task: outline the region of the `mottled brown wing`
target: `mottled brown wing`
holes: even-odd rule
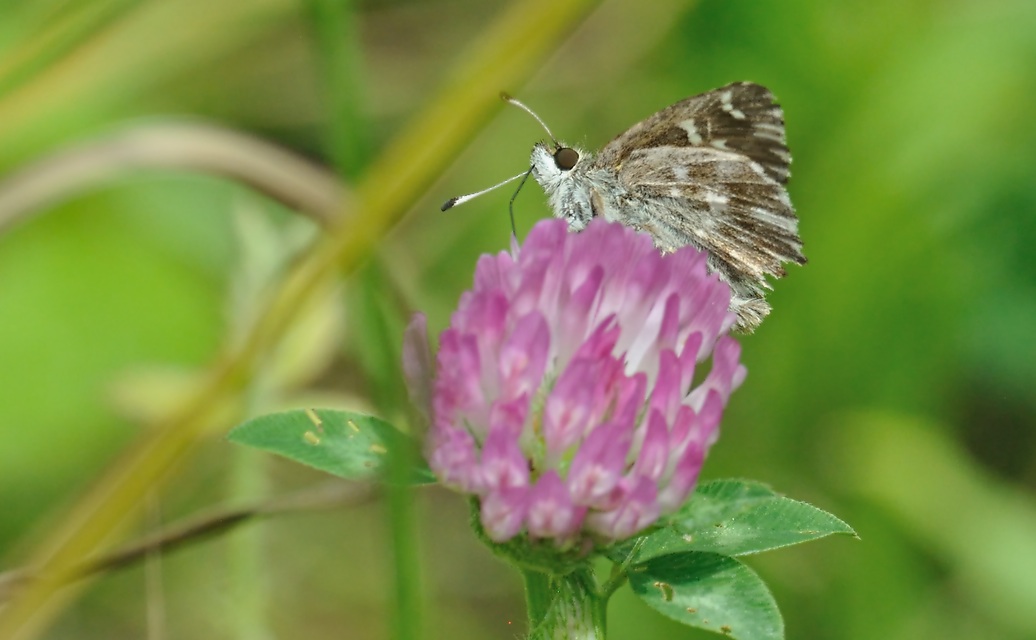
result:
[[[760,164],[770,178],[780,184],[787,183],[791,158],[786,144],[783,112],[768,89],[754,83],[738,82],[678,102],[641,121],[608,143],[594,159],[597,166],[619,169],[635,150],[653,147],[709,147],[741,154]]]
[[[711,265],[744,297],[760,296],[768,286],[765,276],[780,277],[785,274],[783,262],[805,263],[797,227],[798,221],[786,191],[760,164],[738,153],[709,147],[663,146],[636,150],[628,154],[618,173],[619,182],[629,195],[618,217],[629,216],[629,223],[651,232],[660,248],[671,250],[690,243],[709,252]]]

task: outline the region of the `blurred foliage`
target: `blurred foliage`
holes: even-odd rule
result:
[[[596,148],[634,122],[677,99],[739,79],[770,86],[785,108],[794,174],[790,187],[810,263],[774,286],[774,314],[755,335],[742,339],[749,378],[731,404],[706,475],[753,477],[835,513],[857,528],[863,542],[836,539],[752,559],[784,611],[789,637],[815,639],[1032,638],[1036,632],[1036,283],[1036,123],[1036,3],[1026,0],[787,2],[610,0],[601,4],[525,85],[477,87],[488,97],[506,89],[534,107],[562,139]],[[308,258],[309,224],[243,185],[190,171],[123,172],[72,198],[48,205],[0,234],[0,552],[5,570],[19,565],[99,475],[128,451],[225,346],[241,339],[286,269]],[[336,168],[342,176],[361,176],[387,142],[469,61],[463,55],[503,10],[521,11],[523,4],[472,0],[317,1],[259,0],[6,0],[0,8],[0,204],[8,177],[41,158],[125,124],[176,116],[198,117],[254,133]],[[88,583],[39,638],[146,637],[149,617],[169,637],[389,637],[396,552],[383,500],[336,511],[289,516],[250,526],[251,542],[236,535],[205,542],[163,558],[161,589],[137,566]],[[427,311],[433,331],[443,327],[480,254],[508,247],[507,189],[443,214],[437,206],[449,196],[478,189],[522,169],[540,130],[524,113],[505,109],[482,129],[378,245],[375,257],[343,283],[322,288],[299,328],[261,362],[240,399],[248,411],[322,404],[404,418],[394,340],[413,308]],[[423,637],[461,639],[519,635],[524,617],[518,580],[476,545],[462,499],[434,490],[418,494],[414,580],[424,598]],[[320,481],[318,474],[265,458],[239,459],[217,429],[156,493],[163,520],[175,520],[206,506],[283,492]],[[666,622],[627,594],[614,599],[610,614],[612,638],[711,637]],[[516,200],[519,234],[549,212],[534,184]],[[155,527],[142,507],[120,540]]]

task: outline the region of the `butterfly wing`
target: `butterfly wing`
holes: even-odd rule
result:
[[[750,289],[759,295],[768,286],[764,276],[783,277],[783,262],[805,262],[797,229],[797,220],[785,189],[771,178],[756,164],[735,153],[706,148],[656,147],[634,151],[619,172],[620,183],[629,193],[629,206],[653,209],[655,213],[639,225],[654,235],[659,246],[670,251],[690,243],[711,253],[717,267],[730,282]]]
[[[594,166],[614,170],[626,197],[613,203],[612,216],[651,233],[660,249],[671,250],[690,244],[710,253],[709,265],[733,287],[732,308],[739,313],[738,328],[751,331],[770,310],[762,295],[769,287],[765,276],[783,277],[785,262],[805,263],[796,215],[784,186],[789,176],[790,155],[785,144],[783,117],[770,92],[757,84],[736,83],[674,104],[629,129],[606,146],[594,160]]]
[[[774,95],[766,88],[754,83],[738,82],[677,102],[635,125],[608,143],[597,156],[597,164],[618,167],[635,150],[663,146],[686,147],[709,147],[736,152],[760,164],[768,176],[780,184],[785,184],[788,180],[791,157],[786,144],[783,111],[774,101]]]

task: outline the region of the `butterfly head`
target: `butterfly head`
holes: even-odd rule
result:
[[[560,143],[539,142],[534,146],[531,156],[531,160],[533,175],[540,184],[547,188],[547,184],[562,180],[574,174],[585,154],[579,150]]]
[[[573,230],[580,230],[586,226],[595,213],[591,200],[591,190],[586,175],[586,169],[591,158],[590,154],[578,149],[555,142],[551,143],[541,142],[534,146],[531,155],[532,175],[548,195],[552,209],[557,217],[566,219]]]

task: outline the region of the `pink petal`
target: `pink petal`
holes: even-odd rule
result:
[[[482,485],[491,491],[507,488],[527,486],[529,482],[529,463],[518,443],[528,399],[523,396],[510,403],[495,405],[492,414],[490,430],[482,449],[481,468]]]
[[[579,448],[574,457],[568,473],[568,485],[570,493],[576,503],[597,508],[608,508],[613,498],[612,493],[624,474],[631,441],[630,430],[612,424],[599,427],[591,432]]]
[[[586,518],[587,526],[607,538],[614,540],[625,539],[653,523],[660,515],[656,498],[657,488],[653,482],[645,478],[632,479],[632,487],[617,506],[610,511],[591,513]]]
[[[659,412],[668,420],[673,420],[684,395],[684,389],[682,385],[682,379],[681,362],[672,351],[666,350],[661,353],[655,384],[649,403],[651,409]]]
[[[478,463],[478,453],[473,437],[465,430],[442,424],[435,424],[429,433],[427,460],[431,468],[444,484],[466,491],[481,491],[481,481]]]
[[[432,422],[433,360],[427,337],[427,320],[424,314],[416,313],[404,332],[402,355],[404,376],[410,400],[423,417],[426,426]]]
[[[550,343],[550,333],[545,320],[539,312],[531,312],[520,318],[500,349],[498,365],[501,384],[500,393],[503,398],[512,398],[522,395],[533,395],[543,380]]]
[[[529,490],[526,486],[501,489],[488,494],[481,499],[480,520],[487,535],[496,542],[504,542],[521,532],[527,511]]]
[[[634,474],[657,482],[666,470],[669,459],[669,445],[670,435],[666,420],[662,413],[656,409],[650,409],[646,427],[633,470]]]
[[[530,492],[527,520],[528,531],[531,536],[542,538],[553,538],[564,540],[572,537],[581,525],[587,509],[574,505],[567,489],[555,470],[550,470],[542,475]]]

